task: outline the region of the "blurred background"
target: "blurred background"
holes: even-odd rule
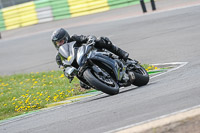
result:
[[[33,0],[0,0],[0,9],[3,8],[15,5],[27,2],[31,1]]]
[[[139,4],[140,0],[86,0],[33,0],[0,0],[0,31],[2,31],[14,29],[26,26],[57,20],[86,15],[96,13],[107,11],[111,9],[119,8],[128,6],[133,5]],[[151,0],[143,0],[147,2]]]

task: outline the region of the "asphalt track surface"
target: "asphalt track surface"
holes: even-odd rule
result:
[[[182,110],[188,108],[199,105],[200,97],[199,81],[200,71],[200,36],[200,5],[174,10],[163,12],[147,14],[139,17],[135,17],[108,22],[101,23],[69,28],[70,33],[102,35],[110,37],[114,43],[130,53],[130,57],[139,60],[142,64],[147,63],[184,62],[188,62],[187,65],[179,69],[156,78],[151,79],[150,83],[146,86],[142,87],[137,87],[133,86],[122,89],[118,95],[110,96],[104,94],[90,98],[84,100],[70,105],[64,105],[48,110],[44,110],[19,119],[0,124],[0,132],[3,133],[53,133],[57,132],[78,133],[96,133],[112,131],[119,128],[137,123]],[[2,66],[6,63],[6,67],[2,67],[0,69],[1,74],[8,74],[24,72],[49,70],[56,69],[56,65],[54,62],[55,50],[51,44],[49,35],[52,33],[48,31],[38,34],[5,40],[0,41],[1,52],[0,53]]]

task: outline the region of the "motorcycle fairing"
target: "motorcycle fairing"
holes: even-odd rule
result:
[[[63,45],[59,47],[58,51],[60,55],[61,55],[63,60],[62,59],[63,64],[67,65],[71,65],[76,57],[76,50],[78,49],[74,48],[74,44],[77,42],[75,41],[67,43],[66,43]]]
[[[89,59],[98,61],[106,66],[112,71],[113,71],[117,80],[118,80],[122,79],[120,77],[122,76],[118,75],[121,73],[119,73],[120,69],[116,61],[115,61],[111,59],[107,56],[104,55],[100,53],[95,53],[94,55],[89,58]]]
[[[82,46],[78,48],[77,54],[77,58],[76,59],[79,66],[80,67],[84,64],[87,58],[86,58],[89,51],[91,50],[92,46],[86,45],[82,45]]]

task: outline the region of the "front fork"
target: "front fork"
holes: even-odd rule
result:
[[[85,70],[89,68],[90,65],[91,67],[90,62],[87,61],[84,65],[81,66],[78,70],[77,78],[84,83],[90,87],[93,87],[84,79],[83,74],[85,71]]]
[[[79,67],[77,76],[79,77],[83,77],[84,70],[85,71],[88,67],[89,65],[90,67],[90,63],[89,59],[86,63]]]

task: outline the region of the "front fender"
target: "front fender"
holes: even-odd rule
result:
[[[107,67],[114,73],[115,77],[116,80],[120,80],[119,77],[120,77],[119,74],[119,68],[118,64],[115,60],[111,59],[107,56],[100,54],[96,54],[89,59],[92,60],[94,62],[98,62],[106,66]]]

